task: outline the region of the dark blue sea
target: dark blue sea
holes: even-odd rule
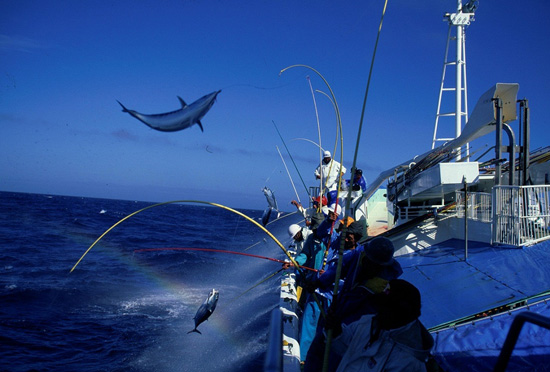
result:
[[[88,248],[108,229],[123,218],[154,203],[103,199],[0,192],[0,371],[257,371],[262,369],[266,347],[270,313],[278,305],[280,274],[272,275],[282,267],[274,261],[229,254],[194,251],[162,250],[134,252],[141,249],[178,248],[211,248],[242,252],[283,259],[284,253],[265,233],[244,218],[224,209],[200,204],[169,204],[147,209],[125,220],[110,231],[95,245],[71,273],[71,269]],[[194,326],[193,316],[213,287],[221,293],[217,307],[210,319],[197,327],[203,334],[188,333]],[[293,221],[275,226],[269,230],[289,243],[285,228]],[[240,210],[258,221],[263,211]]]

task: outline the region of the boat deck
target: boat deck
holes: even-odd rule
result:
[[[416,253],[397,257],[404,270],[402,278],[409,281],[419,288],[420,292],[431,294],[422,298],[422,313],[421,320],[429,329],[445,323],[479,314],[486,313],[493,309],[523,301],[550,290],[550,242],[548,241],[529,247],[518,248],[514,247],[493,247],[486,243],[468,242],[468,259],[464,261],[465,253],[463,240],[452,239]]]

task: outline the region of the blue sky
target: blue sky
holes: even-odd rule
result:
[[[307,185],[315,184],[313,173],[319,158],[317,147],[297,137],[318,141],[316,116],[307,76],[311,77],[312,88],[329,92],[320,78],[306,68],[293,68],[279,76],[280,69],[302,63],[316,69],[329,81],[338,102],[344,129],[344,164],[351,167],[369,68],[384,1],[73,1],[0,1],[0,190],[151,201],[186,199],[210,201],[233,207],[263,209],[268,205],[260,189],[266,185],[274,191],[282,210],[294,210],[289,201],[297,198],[275,146],[281,148],[300,198],[306,200],[304,187],[272,123],[276,123]],[[357,163],[370,181],[380,172],[430,149],[447,33],[443,13],[456,11],[454,0],[390,1],[384,21],[367,104]],[[474,23],[466,30],[469,104],[471,112],[479,96],[497,82],[519,82],[519,96],[530,99],[533,148],[548,144],[549,134],[545,118],[550,88],[550,28],[547,21],[550,5],[549,1],[480,1]],[[121,111],[116,99],[129,108],[147,114],[168,112],[179,108],[178,95],[189,103],[218,89],[223,89],[214,105],[203,120],[204,134],[197,125],[180,132],[166,133],[155,131]],[[336,121],[331,102],[321,94],[316,94],[323,148],[334,149]]]

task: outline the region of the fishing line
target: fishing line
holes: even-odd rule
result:
[[[278,166],[275,166],[273,170],[269,176],[267,178],[264,183],[264,184],[268,184],[267,183],[275,171],[277,170]]]
[[[218,253],[222,253],[238,255],[256,258],[267,260],[284,264],[287,263],[286,261],[269,257],[252,254],[234,251],[214,249],[212,248],[205,248],[183,247],[164,247],[162,248],[149,248],[137,249],[132,252],[136,253],[143,252],[168,251],[197,251]],[[298,266],[301,268],[315,272],[318,272],[318,270],[304,266]]]
[[[248,87],[260,90],[275,90],[284,88],[289,86],[293,83],[289,83],[282,85],[271,87],[263,87],[251,84],[240,83],[236,83],[225,87],[220,90],[224,90],[235,87]]]
[[[251,287],[240,294],[231,300],[230,300],[228,304],[230,304],[250,291],[260,285],[273,277],[285,269],[283,268],[281,268],[270,275],[264,279],[255,284]]]
[[[298,201],[301,205],[301,201],[295,186],[285,161],[277,145],[276,148],[278,152],[285,167],[287,174],[288,175],[293,188],[297,198]]]
[[[263,242],[266,243],[267,243],[266,239],[265,238],[263,239],[262,240],[255,243],[244,249],[243,251],[246,251],[255,246]]]
[[[108,229],[98,238],[92,244],[79,259],[72,268],[69,273],[73,272],[77,266],[94,246],[107,234],[113,229],[124,221],[141,212],[149,209],[164,205],[178,203],[193,203],[206,204],[224,209],[236,214],[246,219],[258,227],[263,231],[279,246],[289,259],[292,264],[298,269],[299,274],[304,275],[303,271],[299,269],[299,266],[292,256],[276,237],[271,234],[267,229],[251,218],[240,212],[229,207],[219,204],[210,202],[194,200],[174,200],[176,201],[171,201],[154,204],[141,209],[130,214],[120,220]]]
[[[294,160],[282,136],[274,120],[272,120],[272,122],[282,142],[286,149],[288,154],[291,159],[296,170],[300,178],[308,196],[310,196],[309,190],[308,189]]]

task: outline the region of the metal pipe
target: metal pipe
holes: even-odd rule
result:
[[[504,123],[503,126],[504,131],[508,134],[509,140],[508,153],[509,151],[509,185],[512,186],[515,184],[515,156],[516,158],[515,137],[514,132],[508,124]]]
[[[495,179],[494,181],[495,185],[500,185],[501,179],[501,173],[502,141],[502,124],[503,120],[502,115],[502,102],[501,98],[493,98],[494,103],[496,112],[495,111],[496,119],[496,132],[495,161]]]
[[[522,109],[524,123],[523,124],[523,148],[522,155],[523,181],[522,179],[523,185],[527,185],[529,178],[529,172],[530,160],[529,156],[530,150],[530,111],[528,105],[528,99],[521,100],[520,106]]]
[[[494,368],[493,371],[496,372],[506,371],[506,368],[518,338],[523,326],[527,322],[529,322],[539,326],[550,330],[550,319],[537,313],[529,312],[525,311],[516,315],[513,321],[500,353]]]
[[[468,199],[467,186],[468,186],[467,181],[465,175],[463,178],[464,192],[464,221],[465,219],[464,228],[465,252],[465,261],[469,260],[468,259],[468,202],[467,197]]]

